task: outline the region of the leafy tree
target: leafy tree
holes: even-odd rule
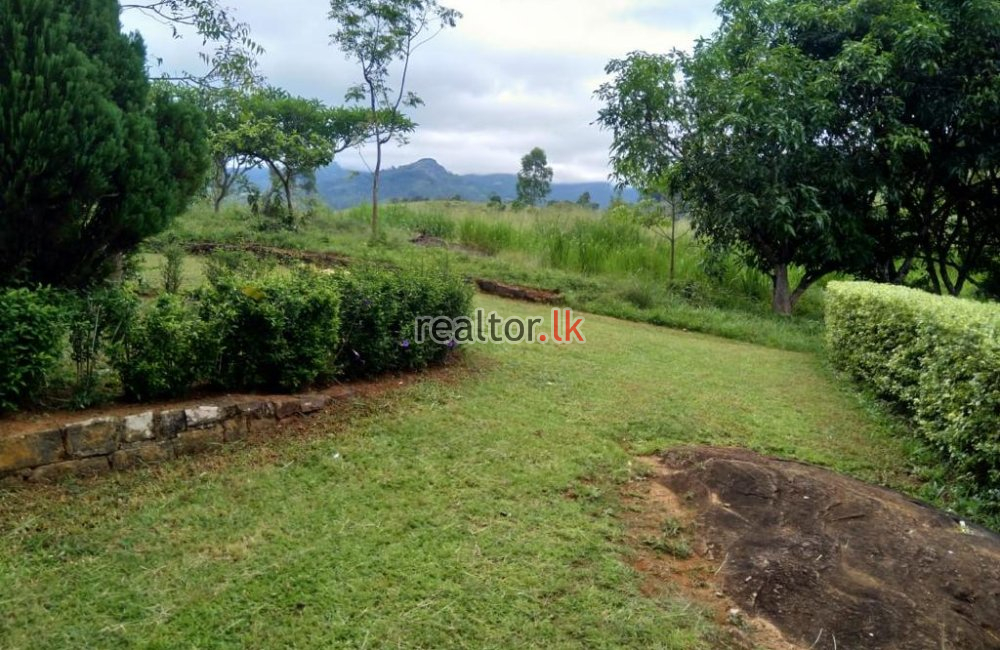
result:
[[[249,26],[235,17],[219,0],[137,0],[121,4],[121,12],[134,11],[142,13],[170,29],[174,38],[180,38],[183,30],[192,29],[202,37],[203,45],[214,44],[212,52],[200,52],[199,56],[209,70],[201,73],[181,72],[167,80],[203,87],[248,87],[256,85],[261,81],[257,69],[257,57],[264,52],[263,48],[252,39]]]
[[[505,205],[502,198],[498,193],[494,192],[489,197],[487,204],[491,209],[501,210],[505,209]]]
[[[65,286],[82,286],[98,281],[110,273],[116,255],[133,249],[142,239],[163,230],[202,186],[208,155],[204,119],[197,107],[166,84],[150,85],[145,72],[145,49],[139,36],[120,33],[118,4],[113,0],[12,0],[0,4],[0,124],[4,124],[0,147],[0,284],[37,282]]]
[[[521,169],[518,173],[516,189],[517,195],[517,202],[522,205],[536,205],[544,201],[551,191],[551,183],[553,176],[553,169],[548,166],[546,154],[541,148],[536,147],[521,159]]]
[[[358,108],[328,107],[318,100],[292,96],[280,89],[268,88],[239,96],[235,103],[239,113],[234,116],[222,111],[216,141],[218,155],[217,166],[249,161],[266,166],[270,172],[274,186],[284,199],[287,225],[294,223],[293,192],[298,182],[309,184],[316,169],[329,164],[336,154],[365,139],[371,130],[370,116],[366,110]],[[392,123],[395,129],[405,130],[409,123],[403,120]],[[215,176],[225,176],[221,171]]]
[[[394,140],[402,143],[413,125],[401,115],[401,107],[415,108],[423,103],[417,95],[406,90],[407,77],[412,56],[415,51],[447,27],[454,27],[462,15],[457,11],[440,5],[436,0],[331,0],[329,17],[337,24],[337,30],[330,38],[348,58],[357,63],[361,70],[362,83],[351,88],[347,94],[347,101],[365,102],[370,116],[369,140],[376,145],[376,161],[372,176],[372,207],[371,226],[373,239],[378,237],[378,205],[383,146]],[[394,80],[392,64],[398,64],[398,79]],[[410,123],[410,129],[400,127],[403,123]]]

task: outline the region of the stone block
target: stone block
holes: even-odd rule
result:
[[[237,409],[240,414],[252,419],[272,419],[275,417],[273,405],[269,402],[263,401],[255,401],[237,405]]]
[[[137,415],[127,416],[122,419],[123,425],[122,441],[126,443],[133,443],[143,441],[151,440],[155,437],[154,418],[154,414],[151,410]]]
[[[210,405],[206,405],[184,410],[187,428],[199,428],[215,424],[221,421],[225,415],[223,409],[218,406]]]
[[[53,429],[15,436],[0,436],[0,475],[8,474],[20,469],[53,463],[67,458],[65,449],[62,429]]]
[[[298,415],[302,413],[302,403],[301,399],[289,398],[285,399],[276,400],[273,404],[275,415],[279,420]]]
[[[327,396],[319,395],[310,395],[301,397],[302,410],[300,411],[304,414],[314,413],[323,409],[329,404],[330,400]]]
[[[43,466],[35,469],[27,479],[32,482],[49,482],[56,481],[69,476],[82,477],[99,475],[110,471],[109,457],[101,456],[63,462]]]
[[[170,441],[162,441],[160,442],[148,442],[117,451],[111,457],[111,466],[117,470],[126,470],[164,462],[174,457],[174,443]]]
[[[117,450],[121,436],[122,422],[119,418],[105,417],[65,426],[67,450],[71,458],[83,458],[102,455],[106,456]]]
[[[155,427],[156,433],[156,437],[163,440],[176,438],[178,434],[186,429],[186,415],[184,410],[174,410],[170,411],[163,411],[157,414]]]
[[[224,426],[219,423],[208,428],[186,430],[178,434],[175,444],[175,454],[179,456],[196,454],[217,448],[223,444],[225,439],[224,432]]]

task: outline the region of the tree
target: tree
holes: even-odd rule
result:
[[[64,286],[83,286],[102,280],[112,269],[117,255],[131,250],[144,238],[163,230],[202,186],[208,155],[204,118],[196,106],[165,84],[150,85],[145,72],[145,50],[140,36],[121,34],[116,0],[10,0],[0,5],[0,124],[4,125],[0,146],[0,284],[43,283]]]
[[[666,56],[637,51],[620,60],[612,60],[605,68],[606,73],[613,76],[613,80],[601,85],[595,95],[606,104],[599,112],[597,121],[601,127],[612,132],[611,158],[612,176],[619,192],[628,186],[635,187],[646,200],[633,211],[643,225],[657,231],[670,245],[669,282],[674,283],[678,216],[677,206],[680,201],[679,167],[684,139],[691,136],[691,114],[690,99],[679,76],[686,60],[685,55],[676,51]]]
[[[331,163],[336,154],[364,140],[372,130],[369,112],[362,108],[328,107],[318,100],[292,96],[280,89],[266,88],[239,96],[235,103],[239,113],[235,119],[226,112],[221,113],[221,128],[216,143],[219,154],[217,165],[231,165],[233,161],[249,161],[267,166],[276,190],[282,195],[285,205],[285,222],[289,226],[295,222],[293,192],[298,182],[309,182],[316,169]],[[402,119],[390,122],[385,115],[379,115],[385,122],[402,132],[412,127],[408,120]]]
[[[501,211],[505,209],[505,205],[501,196],[498,193],[494,192],[488,197],[487,207]]]
[[[521,163],[521,169],[518,173],[516,189],[518,203],[524,205],[536,205],[544,201],[551,191],[551,183],[553,176],[553,169],[548,166],[546,154],[541,148],[535,147],[531,152],[523,157]]]
[[[383,146],[394,140],[405,142],[406,130],[398,128],[402,121],[401,107],[415,108],[424,102],[416,95],[406,90],[407,79],[411,58],[415,51],[447,27],[454,27],[461,16],[458,11],[439,5],[436,0],[331,0],[329,17],[339,26],[330,38],[347,57],[357,63],[361,70],[362,83],[351,88],[346,95],[348,101],[366,102],[370,118],[370,139],[376,146],[376,162],[372,174],[372,206],[371,227],[373,240],[378,237],[379,212],[378,205]],[[393,88],[393,64],[399,64],[397,87]]]
[[[170,29],[174,38],[180,38],[184,29],[192,29],[202,37],[203,45],[214,44],[214,51],[198,53],[202,61],[209,69],[201,74],[182,72],[164,79],[205,88],[214,87],[250,87],[258,84],[261,80],[257,70],[257,57],[264,52],[263,48],[252,39],[249,26],[236,18],[219,0],[137,0],[120,5],[121,12],[135,11],[145,14]]]

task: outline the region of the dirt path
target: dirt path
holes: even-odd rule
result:
[[[889,491],[810,465],[764,457],[744,450],[685,447],[651,460],[653,476],[633,499],[633,515],[629,517],[629,533],[642,548],[636,567],[645,573],[650,591],[671,580],[717,611],[717,616],[741,630],[748,642],[770,648],[913,649],[936,648],[970,650],[1000,648],[1000,538],[992,532],[960,522],[948,514]]]

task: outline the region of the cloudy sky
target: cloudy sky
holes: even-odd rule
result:
[[[456,28],[443,32],[413,55],[408,86],[427,103],[411,115],[420,126],[406,147],[389,146],[386,157],[388,166],[405,164],[429,156],[456,173],[516,172],[522,156],[537,145],[546,151],[557,182],[607,179],[609,135],[592,124],[600,106],[592,94],[605,78],[603,69],[607,62],[637,49],[663,53],[673,48],[690,49],[696,37],[709,34],[716,26],[712,0],[445,0],[441,3],[459,10],[465,15]],[[230,0],[237,17],[250,25],[255,39],[266,49],[259,66],[270,83],[302,96],[319,98],[330,104],[342,104],[345,90],[358,81],[358,71],[328,40],[336,26],[327,19],[327,0]],[[142,32],[152,61],[162,58],[165,71],[199,70],[200,39],[193,36],[173,40],[170,29],[132,10],[123,13],[124,28]],[[338,156],[337,162],[351,169],[363,169],[372,152],[346,151]]]

